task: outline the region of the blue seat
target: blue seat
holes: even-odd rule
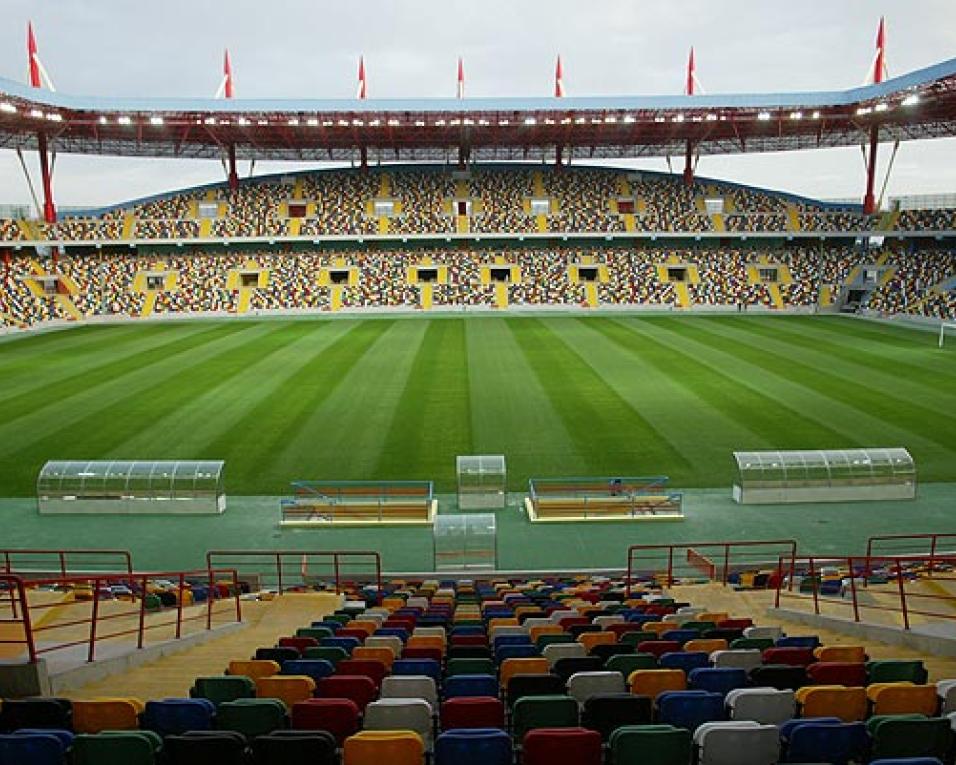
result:
[[[461,626],[456,626],[452,628],[450,633],[452,636],[459,635],[485,635],[486,631],[483,626],[475,625],[465,625]]]
[[[658,712],[657,719],[660,724],[668,724],[694,731],[702,723],[721,721],[725,719],[724,703],[722,694],[692,690],[666,692],[659,695],[656,700]]]
[[[67,732],[58,730],[41,730],[29,729],[29,732],[19,731],[13,734],[0,735],[0,765],[64,765],[69,744],[61,734]]]
[[[682,644],[692,640],[698,639],[701,636],[699,631],[692,629],[674,629],[663,632],[660,639],[663,640],[669,640],[678,642]]]
[[[788,731],[786,760],[792,762],[826,762],[835,765],[845,765],[851,760],[862,761],[869,749],[869,738],[864,723],[823,723],[810,721],[792,726]]]
[[[494,653],[496,663],[500,664],[505,660],[511,658],[531,658],[541,656],[540,652],[536,646],[528,644],[524,645],[504,645],[496,648]]]
[[[147,702],[141,719],[141,727],[156,732],[161,736],[181,734],[187,731],[212,729],[216,709],[214,702],[204,698],[170,698]]]
[[[809,636],[786,636],[776,639],[775,647],[787,647],[816,648],[820,646],[821,642],[818,636],[813,635]]]
[[[397,627],[383,627],[377,629],[373,634],[377,636],[391,636],[400,638],[404,644],[409,638],[409,633],[406,629]]]
[[[660,617],[659,616],[647,614],[642,612],[638,612],[629,615],[625,617],[627,622],[642,624],[648,622],[652,622],[659,621]]]
[[[441,680],[441,667],[438,661],[434,659],[399,659],[394,662],[391,670],[391,674],[396,675],[424,675],[433,678],[437,685]]]
[[[331,675],[335,673],[335,665],[330,661],[323,659],[297,659],[282,662],[281,667],[280,674],[287,675],[303,675],[308,676],[317,682],[323,678]]]
[[[439,735],[435,743],[435,765],[511,765],[513,756],[511,740],[507,733],[498,729],[475,728],[450,730]]]
[[[336,633],[343,628],[340,622],[331,620],[321,620],[319,621],[313,621],[310,626],[313,627],[322,627],[330,629],[333,633]]]
[[[661,655],[659,659],[659,666],[663,669],[681,669],[688,673],[694,669],[709,667],[709,655],[705,652],[669,652]]]
[[[443,686],[443,695],[445,699],[460,697],[498,697],[499,691],[497,679],[493,675],[479,674],[463,674],[453,676],[446,679]]]
[[[778,726],[780,730],[781,740],[785,743],[789,740],[790,734],[794,728],[800,725],[809,723],[826,724],[830,724],[834,725],[842,723],[842,719],[835,717],[810,717],[806,718],[795,718],[787,721]]]
[[[721,694],[725,696],[730,690],[748,687],[748,680],[747,671],[742,668],[721,668],[703,667],[691,669],[688,674],[689,688],[693,690],[702,690]]]
[[[526,635],[501,635],[495,638],[493,642],[493,648],[497,649],[502,646],[511,645],[531,645],[532,643],[529,635],[525,634]]]
[[[352,651],[361,644],[358,638],[352,637],[325,637],[320,640],[320,645],[330,647],[339,647],[344,649],[350,656]]]

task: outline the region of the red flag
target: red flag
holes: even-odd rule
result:
[[[37,54],[37,45],[33,29],[32,22],[28,22],[28,37],[27,41],[28,49],[28,60],[30,85],[35,88],[42,88],[41,74]]]
[[[694,95],[695,91],[695,85],[696,73],[694,48],[691,47],[688,61],[686,87],[685,91],[686,95]]]
[[[464,98],[464,77],[463,62],[461,56],[458,59],[457,86],[457,98],[461,99]]]
[[[234,97],[234,89],[231,62],[228,49],[225,49],[223,71],[224,77],[223,81],[224,85],[224,94],[225,98],[230,99]]]
[[[565,93],[563,83],[563,68],[560,53],[557,58],[555,74],[555,90],[554,94],[556,98],[564,97]]]
[[[367,95],[367,91],[366,74],[364,62],[364,56],[360,56],[360,59],[358,69],[358,76],[357,99],[366,99]]]
[[[877,50],[872,77],[873,83],[879,83],[883,82],[886,71],[885,54],[885,19],[881,15],[876,42],[876,48]]]

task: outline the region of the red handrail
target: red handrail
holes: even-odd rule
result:
[[[906,586],[910,575],[918,573],[934,576],[935,581],[948,581],[956,583],[956,574],[949,570],[956,567],[956,555],[933,552],[927,555],[807,556],[788,560],[789,572],[785,571],[783,556],[779,559],[775,605],[778,609],[785,600],[795,604],[802,604],[812,600],[814,614],[820,615],[822,603],[830,607],[851,609],[853,622],[865,621],[865,612],[878,611],[898,614],[905,630],[911,629],[911,616],[917,616],[949,621],[956,620],[956,594],[937,594],[913,591]],[[895,579],[894,606],[876,602],[872,589],[865,600],[860,599],[856,579],[860,577],[868,578],[874,571],[886,568],[889,580]],[[849,601],[844,590],[839,597],[830,598],[820,593],[819,571],[828,565],[846,569],[846,576],[849,580]],[[810,594],[793,590],[793,579],[804,571],[810,580]],[[946,609],[934,608],[933,603],[946,603]],[[911,570],[907,566],[918,568],[918,572]]]
[[[383,586],[381,556],[378,551],[352,550],[324,551],[303,550],[216,550],[206,552],[206,566],[212,568],[217,560],[226,565],[230,565],[247,573],[245,567],[263,564],[254,573],[273,577],[280,595],[286,587],[283,574],[284,562],[292,560],[291,567],[300,569],[303,581],[306,577],[306,567],[315,559],[331,565],[336,594],[342,593],[343,588],[342,565],[363,563],[373,563],[375,572],[368,572],[377,586],[378,598],[382,597]]]
[[[949,549],[943,548],[943,552],[956,552],[956,533],[921,533],[917,534],[906,534],[878,535],[870,537],[867,542],[866,557],[878,556],[881,551],[873,549],[884,543],[898,543],[906,549],[892,551],[893,554],[921,554],[928,544],[928,554],[931,560],[930,568],[932,569],[932,561],[940,550],[940,542],[945,540],[951,543]]]
[[[180,571],[136,572],[102,572],[89,575],[76,575],[27,579],[19,575],[0,573],[0,582],[7,582],[10,595],[12,618],[1,622],[21,624],[25,636],[22,640],[2,639],[0,643],[26,644],[29,662],[35,662],[38,656],[67,648],[85,645],[87,661],[95,661],[97,645],[108,639],[135,636],[136,647],[140,649],[145,645],[147,631],[173,626],[175,639],[183,638],[183,625],[189,622],[204,621],[206,630],[212,629],[213,611],[217,602],[234,601],[234,620],[241,622],[240,587],[236,569],[221,568]],[[160,579],[167,579],[176,583],[177,592],[175,614],[172,619],[146,619],[146,598],[150,583]],[[59,601],[48,603],[29,603],[27,588],[40,586],[67,588],[92,587],[90,600]],[[101,590],[112,584],[125,584],[132,590],[132,602],[139,600],[138,608],[103,614]],[[189,580],[209,581],[204,613],[185,613],[183,593]],[[91,613],[44,623],[42,619],[34,619],[35,614],[45,615],[65,609],[85,608],[88,604]],[[227,578],[232,592],[228,598],[219,598],[215,584]],[[111,629],[113,620],[135,618],[137,622],[135,627],[125,628],[120,624]],[[67,638],[57,640],[51,636],[55,631],[79,627]],[[44,644],[36,644],[40,636],[45,637]],[[76,637],[85,631],[85,637]]]
[[[71,574],[90,573],[90,568],[82,571],[70,571],[68,566],[69,558],[99,558],[116,556],[128,574],[133,574],[132,556],[129,550],[115,549],[69,548],[9,548],[0,550],[0,559],[2,559],[2,572],[9,573],[18,573],[29,579],[29,572],[23,570],[26,561],[16,559],[26,556],[55,556],[60,575],[64,577]],[[100,570],[111,571],[117,570],[114,563],[103,565]],[[33,563],[41,563],[35,559]],[[94,561],[90,561],[90,565],[94,565]]]
[[[798,543],[793,539],[776,539],[774,540],[754,540],[632,545],[627,548],[626,596],[630,597],[632,580],[635,573],[635,563],[640,553],[666,553],[666,586],[674,586],[675,552],[679,551],[683,553],[687,561],[706,561],[708,580],[717,580],[726,585],[733,566],[757,565],[762,564],[769,566],[776,565],[781,555],[781,546],[786,555],[795,559]],[[703,555],[702,550],[714,550],[722,559],[722,565],[717,566],[710,557]],[[759,548],[775,548],[752,553],[744,552],[740,548],[752,549]],[[754,556],[765,556],[758,559]]]

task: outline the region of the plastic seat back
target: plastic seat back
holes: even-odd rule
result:
[[[699,726],[694,733],[694,740],[698,750],[698,765],[772,765],[779,760],[779,732],[775,726],[744,722],[710,722]]]
[[[432,678],[438,683],[441,679],[441,664],[433,659],[400,659],[393,662],[391,673],[393,675],[424,675]]]
[[[442,702],[440,712],[442,730],[480,728],[504,728],[505,722],[505,714],[503,701],[495,697],[458,697]]]
[[[334,674],[336,670],[335,666],[332,662],[322,659],[298,659],[284,662],[282,662],[280,675],[294,675],[310,677],[313,681],[317,682],[323,678]]]
[[[426,676],[387,676],[383,681],[380,691],[380,698],[399,698],[422,699],[428,702],[434,709],[438,708],[438,695],[435,681],[431,678]]]
[[[337,765],[336,740],[331,734],[323,731],[306,731],[284,730],[256,737],[251,744],[256,765],[287,765],[291,763],[307,763],[311,765]]]
[[[277,699],[267,698],[257,698],[255,699],[240,699],[230,702],[225,702],[218,707],[215,723],[217,730],[233,731],[250,738],[268,733],[286,727],[286,709],[284,703]]]
[[[794,726],[790,733],[788,741],[787,758],[792,761],[817,761],[843,765],[850,761],[863,761],[869,747],[869,737],[863,723],[859,722],[852,723],[826,724],[815,723],[811,720]]]
[[[808,684],[805,668],[800,666],[774,665],[755,667],[748,674],[751,684],[756,687],[762,687],[766,686],[775,688],[796,690]]]
[[[861,662],[820,661],[808,666],[806,671],[809,680],[814,684],[822,685],[864,686],[867,682],[866,665]]]
[[[499,669],[499,674],[501,686],[507,689],[511,677],[517,674],[548,674],[550,669],[549,661],[541,656],[534,658],[509,658],[504,660]]]
[[[346,738],[357,732],[359,728],[360,710],[353,700],[342,698],[315,698],[293,704],[290,715],[292,729],[327,731],[332,735],[340,747]]]
[[[725,698],[725,703],[728,709],[730,719],[737,721],[751,721],[763,724],[779,725],[796,716],[796,701],[794,691],[789,689],[783,690],[772,688],[741,688],[730,691]]]
[[[706,722],[719,721],[725,718],[723,698],[720,694],[692,690],[688,691],[665,692],[659,695],[656,701],[658,722],[694,730],[700,725]]]
[[[507,691],[507,703],[511,708],[518,699],[526,696],[563,695],[566,690],[565,682],[559,677],[553,674],[543,675],[527,675],[520,674],[512,676]]]
[[[427,751],[431,751],[432,741],[432,707],[426,701],[419,699],[382,699],[371,702],[366,708],[363,723],[363,730],[412,730],[420,736]]]
[[[935,685],[916,685],[891,683],[887,684],[880,683],[870,685],[867,689],[867,696],[872,702],[871,715],[923,714],[928,717],[936,715],[940,706]]]
[[[923,684],[927,682],[928,674],[921,660],[877,660],[867,662],[868,684],[876,683],[908,681],[916,684]]]
[[[197,699],[168,699],[147,702],[141,720],[142,727],[155,732],[162,736],[182,733],[193,730],[208,730],[212,729],[215,706],[209,699],[195,698]]]
[[[229,662],[226,672],[229,675],[236,675],[248,677],[254,681],[263,677],[267,677],[278,674],[281,669],[281,665],[277,661],[269,660],[254,659],[252,660],[234,660]]]
[[[37,697],[18,699],[4,699],[0,708],[0,733],[33,728],[45,728],[65,730],[72,729],[72,703],[66,699]]]
[[[710,667],[709,657],[708,653],[696,652],[677,651],[663,654],[659,658],[659,666],[663,669],[679,669],[687,673],[694,669]]]
[[[435,745],[435,765],[511,765],[513,758],[511,739],[504,731],[492,728],[476,728],[447,730],[438,736]]]
[[[343,751],[343,765],[398,765],[423,765],[425,749],[423,741],[416,733],[409,731],[362,731],[345,740]]]
[[[600,671],[598,672],[585,672],[572,674],[567,683],[567,691],[569,695],[577,700],[579,704],[583,705],[589,697],[598,694],[612,694],[623,693],[626,689],[625,680],[620,673],[613,671]]]
[[[538,728],[578,727],[579,722],[579,712],[577,702],[570,696],[536,696],[520,698],[515,704],[512,715],[512,729],[515,739],[522,740],[527,731]]]
[[[311,677],[303,675],[276,675],[276,676],[261,678],[256,681],[256,694],[258,698],[265,698],[280,699],[289,709],[297,702],[311,698],[315,691],[317,683]]]
[[[872,741],[872,755],[874,759],[887,758],[899,758],[934,757],[946,761],[953,743],[953,735],[949,720],[944,718],[912,719],[893,717],[876,722],[871,731]]]
[[[19,732],[15,735],[7,734],[0,735],[0,765],[64,765],[66,754],[69,744],[53,733],[51,728],[49,733],[42,729],[33,729],[35,732],[27,733]]]
[[[865,688],[849,688],[834,685],[832,686],[809,686],[799,689],[796,693],[796,698],[800,706],[802,717],[835,717],[847,722],[863,721],[867,715],[867,701]]]
[[[377,696],[377,689],[372,679],[365,676],[341,675],[334,675],[323,679],[317,684],[315,692],[317,696],[328,698],[342,698],[352,700],[361,712]]]
[[[677,669],[657,669],[653,670],[637,670],[629,676],[628,683],[631,693],[648,696],[654,699],[661,693],[669,691],[675,691],[686,690],[686,677],[684,671]]]
[[[686,765],[691,762],[692,746],[692,736],[689,730],[667,725],[638,725],[620,727],[612,733],[609,739],[609,745],[612,761],[618,765]]]
[[[693,669],[688,673],[688,687],[693,690],[702,690],[725,695],[733,690],[746,687],[748,683],[748,679],[746,671],[740,668],[721,668],[705,667]]]
[[[522,765],[602,765],[602,742],[600,734],[596,731],[577,727],[575,728],[540,728],[529,731],[524,737],[522,744]]]
[[[105,698],[90,700],[77,700],[73,702],[73,730],[78,733],[85,733],[94,734],[106,730],[131,730],[139,727],[138,716],[143,708],[142,703],[135,699],[123,698]]]
[[[157,761],[157,753],[161,747],[162,741],[156,734],[149,731],[102,732],[98,734],[79,734],[73,739],[72,754],[72,765],[154,765]]]
[[[595,694],[588,697],[583,704],[581,720],[584,727],[597,730],[606,742],[613,732],[622,726],[648,724],[653,720],[653,705],[651,697],[623,693]]]
[[[446,679],[442,689],[444,698],[491,696],[497,696],[499,689],[498,683],[493,675],[457,675]]]

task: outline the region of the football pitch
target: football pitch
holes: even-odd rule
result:
[[[48,459],[224,459],[226,491],[233,495],[279,495],[296,479],[433,479],[439,492],[453,491],[456,454],[506,454],[512,490],[525,488],[528,477],[668,475],[674,488],[729,487],[734,475],[733,450],[905,446],[915,455],[921,481],[956,481],[956,349],[938,349],[932,333],[840,317],[544,315],[287,318],[158,322],[89,326],[22,337],[0,343],[0,497],[32,497],[38,469]]]

